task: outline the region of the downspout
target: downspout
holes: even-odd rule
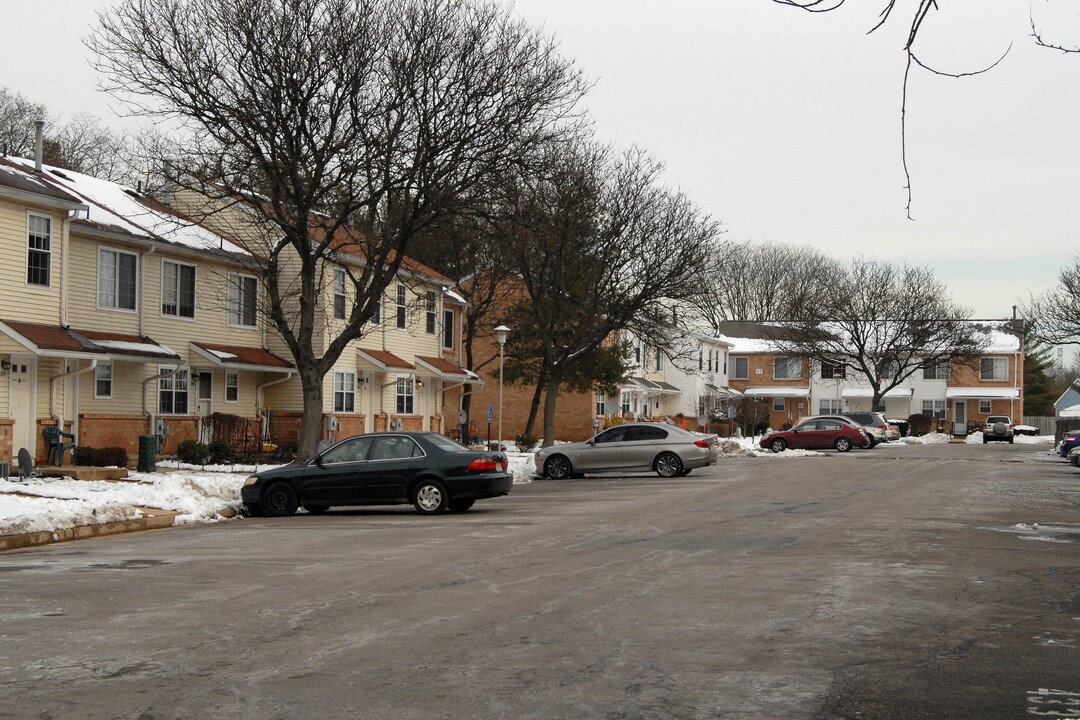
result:
[[[63,417],[56,410],[56,400],[58,383],[62,380],[89,372],[94,370],[99,362],[97,358],[91,360],[89,365],[85,368],[69,371],[52,376],[50,384],[50,415],[56,422],[58,427],[63,430]],[[77,396],[75,415],[77,416]]]
[[[257,386],[256,391],[256,412],[260,419],[261,433],[260,437],[264,440],[268,438],[269,429],[266,418],[263,412],[262,405],[263,392],[266,388],[286,382],[290,380],[294,373],[290,371],[283,377]]]
[[[442,393],[444,398],[447,391],[463,386],[468,383],[472,382],[472,378],[448,385],[443,382]],[[443,433],[446,434],[446,426],[444,413],[445,409],[445,402],[440,409],[440,420]],[[461,394],[459,401],[459,411],[461,410],[462,401],[465,396],[473,393],[473,388]],[[454,426],[460,428],[461,423],[455,422]]]

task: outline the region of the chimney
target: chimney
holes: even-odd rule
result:
[[[43,129],[45,122],[44,120],[38,120],[34,122],[35,128],[35,167],[37,172],[42,172],[43,145]]]

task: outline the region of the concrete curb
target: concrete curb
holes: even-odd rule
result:
[[[173,527],[174,518],[181,513],[155,508],[137,508],[143,512],[143,517],[129,520],[60,529],[53,531],[43,531],[14,535],[0,536],[0,552],[38,546],[98,537],[161,529]],[[227,509],[220,514],[228,518],[235,517],[237,512]]]

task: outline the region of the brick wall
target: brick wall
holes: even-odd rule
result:
[[[10,458],[13,468],[17,462],[16,451],[13,445],[13,429],[14,421],[8,418],[0,419],[0,458],[6,459]]]

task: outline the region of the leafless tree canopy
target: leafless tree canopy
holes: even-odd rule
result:
[[[169,157],[173,182],[211,181],[224,197],[251,203],[270,228],[265,246],[250,248],[264,263],[269,316],[293,355],[304,387],[305,415],[299,452],[312,454],[318,442],[323,377],[352,340],[361,337],[385,287],[393,279],[413,239],[441,217],[455,212],[458,200],[490,175],[517,161],[530,146],[560,132],[576,118],[576,104],[588,87],[573,64],[559,55],[553,42],[488,1],[460,0],[125,0],[99,17],[99,25],[88,41],[108,90],[129,100],[138,114],[166,118],[182,126]],[[317,357],[311,345],[318,318],[323,263],[344,252],[364,259],[350,268],[354,299],[344,328]],[[285,269],[285,257],[299,257],[300,274]]]
[[[822,302],[807,308],[807,319],[793,324],[796,331],[775,342],[779,350],[824,363],[849,368],[866,377],[874,392],[873,401],[875,406],[888,390],[898,386],[918,370],[955,359],[969,360],[980,354],[987,336],[967,318],[968,310],[954,303],[944,286],[928,268],[891,264],[859,257],[853,260],[845,273],[835,279],[832,291],[821,298]]]
[[[535,351],[541,366],[538,374],[547,391],[544,410],[544,441],[547,446],[554,441],[555,402],[560,384],[569,368],[625,328],[650,333],[665,303],[686,301],[700,290],[696,271],[708,260],[720,226],[699,211],[687,198],[660,185],[661,164],[637,149],[619,154],[607,147],[586,143],[572,147],[552,147],[541,163],[542,173],[520,177],[505,190],[514,234],[512,257],[529,298],[522,308],[523,320],[539,345]]]
[[[1053,289],[1039,296],[1033,296],[1023,307],[1023,314],[1030,322],[1030,334],[1035,340],[1054,345],[1072,344],[1080,341],[1080,254],[1071,263],[1060,271],[1058,285]]]

